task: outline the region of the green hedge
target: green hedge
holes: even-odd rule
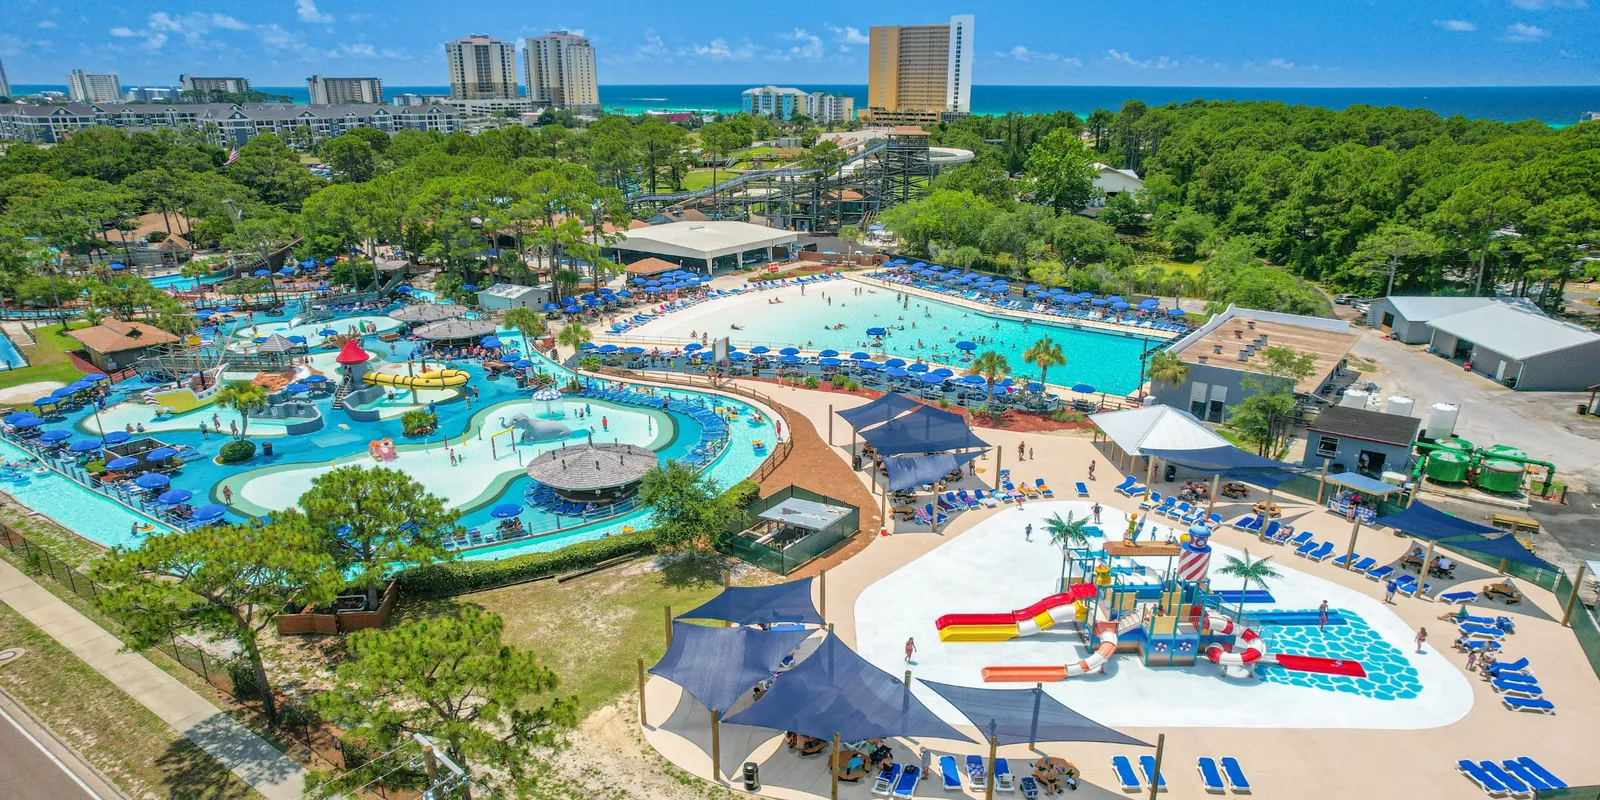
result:
[[[236,440],[224,444],[220,449],[218,458],[222,464],[232,464],[247,461],[253,457],[256,451],[256,444],[250,440]]]
[[[403,597],[409,599],[442,598],[584,568],[620,556],[651,551],[654,547],[650,531],[637,531],[571,545],[551,552],[528,554],[495,561],[462,560],[406,570],[395,577]]]

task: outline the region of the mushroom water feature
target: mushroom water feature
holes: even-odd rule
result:
[[[533,394],[532,399],[538,411],[536,415],[539,419],[554,420],[565,418],[565,411],[561,403],[563,395],[559,389],[552,385],[541,389]]]

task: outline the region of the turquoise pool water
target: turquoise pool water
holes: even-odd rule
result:
[[[157,289],[193,289],[196,285],[196,279],[187,277],[177,273],[163,275],[149,278],[150,283]],[[214,284],[222,281],[229,277],[227,274],[205,276],[198,279],[199,284],[204,285]]]
[[[1259,669],[1258,674],[1268,682],[1310,687],[1385,700],[1399,700],[1417,697],[1422,689],[1419,674],[1398,648],[1381,638],[1362,617],[1342,608],[1337,614],[1344,624],[1330,626],[1320,632],[1314,623],[1305,625],[1275,624],[1268,629],[1269,652],[1294,654],[1354,660],[1362,664],[1368,674],[1366,678],[1307,673],[1266,666]],[[1317,613],[1316,609],[1295,610],[1314,619]]]
[[[137,546],[139,537],[133,533],[133,526],[153,524],[152,520],[134,512],[117,502],[89,490],[54,472],[31,476],[27,483],[0,482],[0,490],[15,497],[18,501],[43,514],[87,538],[108,546]],[[0,441],[0,459],[7,461],[31,460],[31,454],[4,441]]]
[[[19,351],[8,335],[0,332],[0,370],[6,370],[24,367],[28,365],[26,358]]]
[[[881,352],[866,330],[876,326],[890,330],[881,347],[890,355],[960,366],[967,355],[955,345],[968,340],[978,344],[977,351],[995,350],[1007,357],[1016,378],[1038,379],[1038,368],[1025,361],[1021,355],[1037,340],[1047,335],[1060,344],[1069,363],[1049,369],[1047,378],[1055,385],[1089,384],[1104,392],[1123,395],[1137,389],[1142,351],[1155,352],[1165,339],[1012,318],[916,296],[897,301],[895,290],[843,280],[809,286],[805,296],[786,292],[783,304],[761,304],[762,292],[746,302],[760,304],[718,315],[707,331],[714,336],[729,335],[736,341],[816,349],[835,349],[846,355],[853,351]],[[742,330],[730,330],[728,324],[739,324]]]

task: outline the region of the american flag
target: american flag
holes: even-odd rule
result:
[[[229,155],[225,161],[224,166],[230,165],[236,161],[239,156],[239,152],[236,144],[231,150]]]

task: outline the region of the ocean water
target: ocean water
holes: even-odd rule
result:
[[[1600,111],[1600,86],[1490,87],[1357,87],[1349,88],[975,85],[971,96],[974,114],[1043,113],[1065,110],[1084,116],[1097,108],[1118,109],[1126,99],[1139,99],[1152,106],[1198,99],[1279,101],[1294,105],[1319,106],[1336,110],[1359,104],[1430,109],[1442,115],[1510,121],[1536,119],[1555,126],[1575,125],[1584,111]],[[653,110],[739,111],[741,93],[749,85],[600,85],[600,101],[608,109],[637,113]],[[829,91],[853,96],[864,107],[867,94],[865,84],[798,84],[792,85],[808,91]],[[448,94],[448,86],[384,86],[389,97],[401,93]],[[259,86],[259,90],[289,96],[297,102],[307,102],[307,89],[301,85],[284,87]],[[65,91],[65,85],[12,84],[17,95],[47,90]]]

